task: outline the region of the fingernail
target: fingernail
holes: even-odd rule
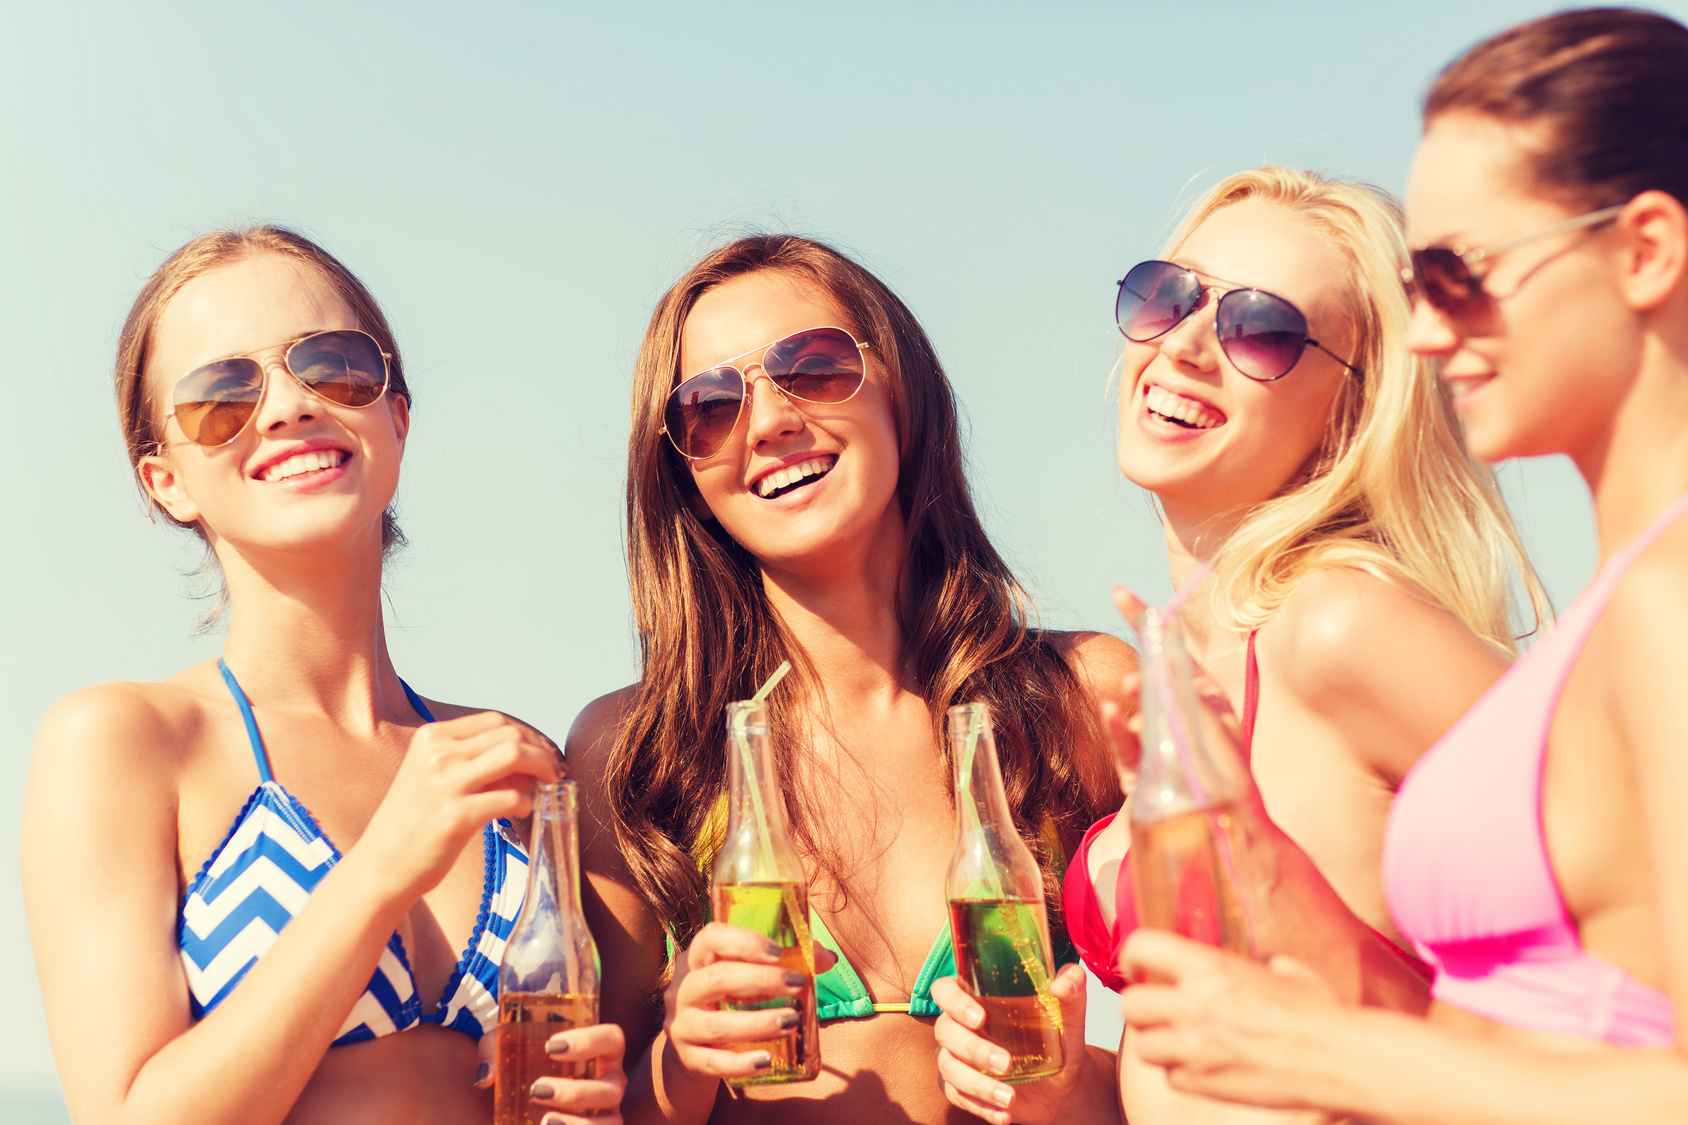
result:
[[[997,1104],[1005,1109],[1008,1108],[1013,1098],[1013,1094],[1012,1090],[1006,1087],[997,1087],[993,1093],[993,1097]]]
[[[970,1026],[976,1029],[982,1024],[985,1014],[982,1008],[974,1006],[967,1009],[965,1016]]]
[[[765,1052],[759,1052],[753,1060],[753,1064],[758,1070],[771,1068],[772,1060],[771,1054]]]
[[[788,1029],[796,1027],[801,1019],[800,1013],[794,1009],[786,1009],[779,1015],[779,1026],[783,1029]]]
[[[475,1078],[475,1084],[477,1085],[486,1080],[490,1073],[490,1064],[485,1061],[481,1061],[478,1066]]]
[[[566,1120],[562,1114],[554,1113],[547,1113],[541,1120],[541,1125],[566,1125]]]
[[[567,1054],[569,1050],[569,1042],[558,1035],[546,1043],[546,1053],[550,1056],[555,1057]]]
[[[784,974],[783,978],[787,987],[798,987],[804,984],[807,979],[806,975],[795,971],[788,970]]]
[[[991,1052],[990,1063],[992,1069],[998,1071],[1005,1071],[1009,1068],[1011,1060],[1009,1054],[1005,1051],[1001,1049]]]
[[[554,1086],[548,1081],[541,1080],[535,1082],[530,1088],[530,1096],[537,1099],[549,1099],[553,1097],[555,1092]]]
[[[775,943],[770,941],[765,948],[765,952],[768,957],[776,959],[780,957],[783,952],[782,947]]]

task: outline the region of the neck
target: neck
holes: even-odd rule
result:
[[[796,569],[763,564],[763,586],[771,604],[815,668],[826,705],[835,715],[874,705],[889,706],[905,687],[904,639],[897,611],[902,595],[902,562],[906,548],[900,518],[877,537],[869,549],[840,553],[823,569]]]
[[[361,535],[356,542],[299,550],[257,552],[235,549],[225,541],[214,542],[230,595],[230,622],[223,655],[249,696],[260,697],[270,706],[319,714],[354,732],[369,733],[381,722],[406,721],[413,712],[388,655],[380,603],[381,555],[378,524],[370,541]]]
[[[1688,331],[1680,341],[1649,334],[1644,343],[1642,362],[1632,386],[1609,423],[1599,429],[1584,447],[1570,453],[1592,493],[1602,561],[1634,540],[1671,502],[1688,489]]]
[[[1218,511],[1163,500],[1164,524],[1170,576],[1174,590],[1182,589],[1201,566],[1211,566],[1246,513],[1237,509]],[[1179,614],[1184,628],[1187,646],[1198,663],[1226,630],[1219,629],[1209,587],[1187,599]]]

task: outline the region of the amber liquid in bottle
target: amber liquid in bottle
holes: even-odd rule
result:
[[[1140,925],[1172,932],[1246,956],[1254,956],[1247,916],[1228,868],[1234,866],[1244,847],[1231,805],[1227,804],[1199,809],[1153,823],[1133,825],[1131,849]]]
[[[1043,938],[1045,930],[1044,904],[1040,901],[988,900],[958,900],[950,903],[958,978],[984,1009],[985,1019],[978,1034],[1010,1053],[1010,1069],[1001,1079],[1010,1083],[1031,1081],[1059,1073],[1064,1064],[1064,1037],[1059,1005],[1047,990],[1051,972],[1049,952]]]
[[[528,1093],[534,1081],[544,1077],[595,1078],[597,1061],[567,1062],[549,1057],[544,1044],[558,1032],[597,1024],[597,997],[540,993],[514,993],[501,996],[497,1066],[498,1080],[495,1104],[496,1125],[539,1125],[551,1108],[536,1104]]]
[[[806,975],[807,981],[796,997],[776,997],[756,1002],[725,1004],[731,1010],[795,1009],[799,1016],[797,1025],[770,1038],[724,1044],[729,1051],[768,1051],[773,1064],[761,1073],[742,1079],[728,1079],[731,1086],[754,1085],[810,1080],[819,1074],[820,1060],[815,983],[797,929],[790,918],[792,908],[807,913],[807,888],[796,884],[769,883],[765,884],[715,884],[711,892],[714,919],[761,932],[781,948],[779,967]]]

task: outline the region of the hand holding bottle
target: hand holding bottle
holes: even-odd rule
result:
[[[530,1089],[530,1100],[542,1110],[556,1110],[541,1119],[548,1125],[575,1125],[589,1120],[596,1125],[621,1125],[620,1107],[627,1083],[624,1069],[625,1037],[620,1025],[600,1024],[555,1033],[545,1043],[545,1054],[558,1065],[573,1064],[594,1077],[539,1078]],[[483,1036],[481,1076],[475,1085],[484,1088],[494,1085],[493,1063],[497,1056],[498,1028]]]
[[[1012,1086],[1000,1080],[1012,1068],[1010,1052],[980,1035],[986,1012],[953,976],[938,979],[932,986],[931,995],[942,1011],[933,1029],[938,1043],[938,1066],[946,1098],[953,1106],[998,1125],[1012,1122],[1039,1125],[1064,1120],[1063,1107],[1080,1089],[1089,1060],[1084,1041],[1086,994],[1085,973],[1080,965],[1066,965],[1053,979],[1049,989],[1061,1007],[1065,1060],[1059,1073],[1040,1080]]]

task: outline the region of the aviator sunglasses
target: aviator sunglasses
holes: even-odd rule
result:
[[[1411,292],[1421,295],[1463,336],[1487,336],[1496,332],[1497,297],[1484,288],[1485,275],[1474,273],[1473,266],[1518,247],[1558,234],[1589,228],[1616,218],[1623,211],[1623,204],[1579,215],[1486,248],[1468,249],[1461,245],[1424,247],[1410,252],[1410,266],[1401,273]],[[1536,264],[1513,288],[1513,295],[1538,270],[1559,255],[1553,254]]]
[[[229,444],[243,431],[256,414],[266,387],[267,367],[248,355],[223,358],[190,371],[176,383],[168,418],[174,418],[187,438],[201,446],[214,447]],[[362,330],[321,331],[290,342],[282,356],[286,369],[307,390],[336,405],[362,409],[380,401],[389,384],[389,353],[382,352],[376,340]]]
[[[1290,301],[1260,289],[1237,288],[1222,292],[1216,306],[1216,333],[1225,356],[1243,375],[1260,382],[1276,381],[1295,367],[1308,345],[1321,350],[1358,376],[1364,373],[1309,336],[1306,316]],[[1197,272],[1170,262],[1151,260],[1135,265],[1119,283],[1115,318],[1125,338],[1138,343],[1151,342],[1173,329],[1202,305],[1205,295],[1216,288],[1204,284]]]
[[[857,342],[849,332],[835,327],[820,327],[801,331],[744,353],[681,382],[665,400],[663,430],[678,452],[689,460],[701,460],[714,456],[724,447],[736,427],[747,396],[749,369],[760,366],[771,383],[785,397],[816,404],[837,404],[851,399],[866,379],[862,350],[872,345]],[[759,353],[761,359],[737,367],[734,362]]]

